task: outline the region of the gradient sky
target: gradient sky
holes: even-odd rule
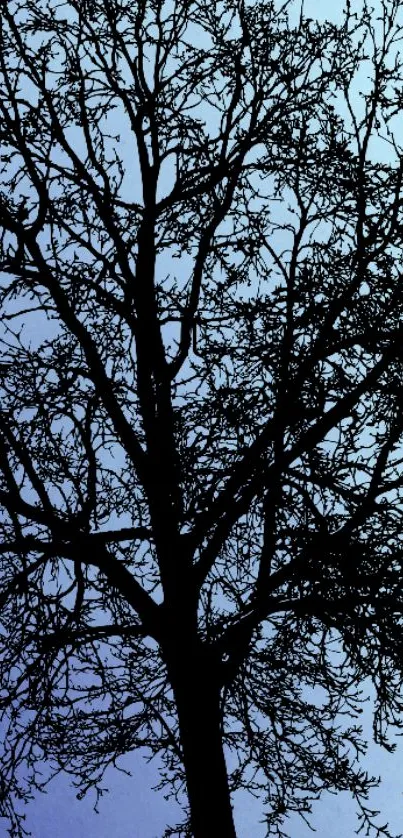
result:
[[[82,802],[77,800],[67,778],[62,775],[50,783],[48,794],[39,796],[26,808],[26,825],[35,838],[160,838],[166,825],[180,821],[180,811],[175,803],[165,801],[161,793],[152,791],[152,786],[158,782],[157,762],[147,763],[139,753],[126,757],[120,764],[132,771],[132,779],[112,769],[105,775],[105,784],[111,791],[100,801],[100,815],[93,812],[93,798],[90,794]],[[366,765],[370,773],[383,775],[383,782],[371,799],[375,807],[383,810],[382,824],[387,821],[396,832],[403,831],[403,748],[400,743],[396,754],[391,755],[372,745]],[[347,794],[329,795],[316,805],[312,822],[319,836],[334,838],[353,836],[357,825],[354,815],[354,805]],[[239,838],[263,838],[265,830],[259,822],[261,815],[260,808],[253,799],[242,793],[235,798],[235,815]],[[338,0],[307,0],[304,11],[308,16],[337,19],[343,3]],[[289,820],[291,838],[308,838],[313,832],[299,819]],[[7,824],[0,819],[0,838],[7,835]],[[366,725],[370,736],[370,717],[366,716]]]
[[[93,799],[90,795],[82,801],[77,800],[68,778],[58,777],[50,785],[47,795],[40,795],[26,809],[26,826],[32,832],[33,838],[161,838],[166,826],[180,821],[180,810],[175,803],[165,801],[161,793],[151,790],[158,781],[157,764],[147,762],[138,753],[125,757],[120,765],[131,770],[134,775],[130,778],[112,769],[106,775],[104,784],[111,791],[101,799],[98,816],[93,810]],[[391,755],[375,745],[371,745],[365,766],[372,775],[383,775],[383,783],[371,796],[371,804],[382,811],[381,823],[388,821],[391,829],[403,832],[403,741],[399,743],[395,754]],[[315,806],[311,821],[319,838],[353,838],[357,825],[354,804],[347,793],[326,795]],[[261,822],[261,809],[254,799],[244,793],[235,795],[235,816],[238,838],[264,838],[265,830]],[[312,838],[313,833],[300,818],[292,817],[288,823],[291,838]],[[366,714],[365,721],[366,732],[370,735],[370,716]],[[2,833],[0,820],[0,838],[8,833]]]

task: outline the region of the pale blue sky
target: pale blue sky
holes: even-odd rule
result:
[[[84,801],[76,801],[74,791],[65,777],[59,777],[50,784],[48,794],[39,796],[26,810],[26,825],[35,838],[159,838],[168,824],[180,820],[180,811],[174,802],[166,802],[161,793],[150,790],[158,781],[157,764],[147,763],[138,752],[123,759],[122,766],[132,769],[132,779],[111,769],[107,774],[104,781],[111,791],[100,803],[100,815],[93,813],[93,799],[90,794]],[[381,822],[389,821],[392,829],[403,832],[403,747],[399,748],[397,754],[392,756],[372,745],[366,765],[369,772],[383,775],[382,785],[371,797],[374,807],[381,808],[384,816]],[[328,796],[315,806],[312,822],[317,830],[317,835],[336,838],[353,836],[357,824],[354,817],[354,805],[347,794]],[[237,794],[235,813],[239,838],[263,838],[266,830],[259,824],[260,810],[252,798]],[[308,16],[337,19],[343,4],[340,0],[305,0],[305,12]],[[300,820],[294,818],[290,823],[290,835],[294,838],[307,838],[313,834]],[[0,838],[7,835],[5,824],[0,822]],[[366,722],[370,734],[369,715]]]
[[[136,753],[126,757],[121,764],[132,771],[132,779],[112,769],[106,774],[104,784],[110,790],[100,803],[98,816],[93,810],[93,799],[91,795],[82,801],[77,801],[67,778],[57,777],[49,787],[48,794],[40,796],[26,808],[26,824],[35,838],[160,838],[168,823],[177,823],[181,817],[179,807],[173,802],[166,802],[161,793],[152,791],[152,787],[158,783],[157,763],[146,763],[140,754]],[[383,811],[380,823],[387,821],[396,833],[403,832],[403,742],[394,756],[372,744],[365,766],[370,774],[383,775],[383,781],[380,787],[372,793],[370,804]],[[319,838],[353,838],[357,823],[354,804],[347,792],[336,795],[326,795],[315,805],[311,821]],[[265,830],[261,823],[261,808],[249,795],[242,793],[235,797],[235,817],[239,838],[264,838]],[[312,838],[313,833],[300,818],[294,817],[289,820],[290,838]],[[370,736],[370,716],[366,713],[365,726]]]

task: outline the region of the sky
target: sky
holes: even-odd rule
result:
[[[26,827],[32,832],[33,838],[161,838],[166,825],[179,822],[181,818],[180,808],[173,802],[165,801],[161,793],[151,789],[158,783],[157,763],[149,763],[137,752],[126,757],[120,764],[133,772],[131,778],[112,769],[105,776],[104,785],[109,788],[109,793],[103,797],[99,805],[99,815],[92,810],[94,801],[90,794],[83,801],[78,801],[67,777],[59,777],[52,781],[47,794],[39,795],[26,809]],[[403,743],[400,739],[396,753],[392,755],[371,744],[365,765],[370,774],[383,776],[382,785],[371,794],[371,804],[382,811],[381,823],[388,821],[391,829],[403,832]],[[353,838],[357,825],[354,803],[346,792],[335,795],[327,794],[314,806],[311,822],[319,838]],[[238,838],[264,838],[265,830],[261,822],[261,808],[249,794],[241,793],[235,796],[235,819]],[[315,834],[301,819],[294,816],[287,821],[291,838],[311,838]],[[364,721],[366,731],[370,737],[370,714],[366,713]],[[0,820],[0,838],[6,837],[5,821],[2,834]]]
[[[112,769],[107,772],[104,783],[111,791],[100,801],[100,814],[93,812],[93,799],[90,793],[83,801],[78,801],[67,777],[61,775],[52,781],[47,794],[38,796],[26,809],[26,826],[35,838],[160,838],[167,824],[180,821],[180,810],[176,804],[165,800],[160,792],[151,790],[158,781],[158,768],[156,762],[148,763],[139,752],[126,757],[121,763],[124,768],[131,770],[133,776],[129,777]],[[391,829],[403,831],[403,742],[393,756],[371,745],[366,765],[370,773],[383,775],[383,782],[371,799],[375,807],[383,810],[383,823],[388,819]],[[318,835],[333,838],[353,836],[357,823],[354,816],[354,805],[347,794],[325,796],[315,807],[312,822]],[[260,823],[261,811],[252,798],[240,793],[235,800],[235,816],[238,838],[263,838],[266,832]],[[323,16],[337,18],[341,3],[337,0],[305,0],[305,14],[314,17]],[[308,838],[313,832],[299,819],[293,818],[289,823],[290,835],[294,838]],[[0,820],[0,838],[7,835],[6,823]],[[370,736],[370,714],[364,719]]]

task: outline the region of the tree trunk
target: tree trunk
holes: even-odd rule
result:
[[[220,707],[220,689],[213,668],[201,657],[189,655],[185,665],[179,668],[176,661],[169,668],[177,708],[191,818],[192,831],[194,838],[236,838],[228,782],[227,772],[222,743]]]

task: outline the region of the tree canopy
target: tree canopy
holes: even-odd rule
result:
[[[162,757],[161,781],[184,805],[184,824],[167,828],[166,835],[235,838],[230,794],[242,787],[261,797],[268,836],[285,836],[290,812],[306,818],[321,792],[348,790],[357,801],[358,821],[368,835],[389,836],[367,799],[375,780],[366,774],[360,718],[363,690],[373,683],[375,740],[388,747],[389,725],[402,726],[402,620],[403,422],[402,335],[403,153],[398,130],[403,93],[399,0],[346,4],[340,23],[308,19],[299,4],[252,0],[12,0],[0,6],[0,274],[2,318],[0,379],[1,629],[0,697],[3,743],[0,764],[0,813],[9,818],[11,836],[24,834],[21,806],[58,771],[69,771],[80,795],[93,787],[100,794],[104,770],[136,747]]]

